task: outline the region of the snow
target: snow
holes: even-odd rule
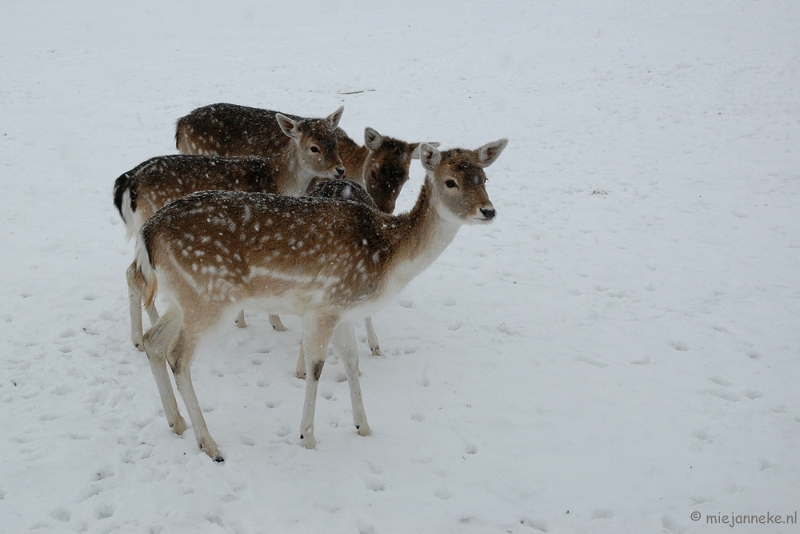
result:
[[[800,425],[800,293],[796,287],[800,259],[800,5],[790,0],[707,2],[476,1],[296,3],[208,2],[8,2],[0,6],[0,159],[2,240],[0,309],[0,531],[135,533],[476,532],[725,532],[728,525],[708,524],[708,515],[792,515],[798,508]],[[374,318],[385,357],[372,357],[359,329],[363,396],[373,435],[360,438],[353,427],[344,363],[330,357],[319,386],[315,451],[298,443],[304,384],[293,376],[301,330],[298,318],[285,317],[289,332],[272,332],[267,315],[248,311],[247,329],[227,328],[205,341],[194,363],[193,376],[201,407],[227,461],[219,466],[197,449],[191,430],[179,438],[168,428],[146,357],[130,343],[125,271],[134,253],[111,197],[114,178],[151,157],[174,152],[174,121],[197,107],[224,101],[315,117],[344,104],[341,126],[357,141],[367,125],[396,138],[472,148],[506,136],[510,146],[486,172],[497,219],[490,225],[464,227],[446,252]],[[411,207],[425,173],[415,161],[397,211]],[[796,525],[736,525],[735,532],[796,532]]]

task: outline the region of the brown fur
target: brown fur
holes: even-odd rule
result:
[[[178,120],[176,130],[176,146],[182,154],[191,154],[228,156],[258,156],[264,158],[270,166],[280,191],[284,194],[298,196],[304,193],[312,176],[333,177],[344,177],[345,169],[338,151],[338,140],[335,132],[342,108],[325,119],[307,118],[284,114],[274,111],[222,103],[199,108]],[[281,123],[282,116],[294,122],[295,127],[290,133]]]
[[[454,150],[441,153],[429,145],[421,146],[421,159],[428,174],[413,210],[398,216],[387,215],[359,202],[322,198],[294,198],[280,195],[223,191],[203,191],[175,201],[156,212],[143,227],[136,258],[147,285],[146,294],[154,293],[156,280],[168,294],[172,305],[144,337],[144,344],[169,423],[175,428],[184,428],[164,365],[169,362],[193,424],[198,443],[214,460],[222,460],[217,446],[209,434],[191,383],[190,369],[194,351],[203,333],[219,322],[226,312],[248,300],[274,311],[303,317],[303,351],[307,377],[301,433],[305,447],[314,447],[313,423],[317,386],[329,341],[335,337],[341,346],[354,347],[352,325],[346,333],[342,326],[381,307],[427,266],[448,246],[462,224],[491,222],[496,214],[484,187],[486,179],[483,168],[494,162],[507,143],[502,139],[474,151]],[[370,433],[363,408],[357,369],[357,351],[348,349],[343,355],[350,387],[354,421],[362,436]]]

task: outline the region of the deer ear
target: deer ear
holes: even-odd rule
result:
[[[284,134],[290,137],[294,138],[298,138],[300,134],[299,127],[297,122],[282,114],[278,113],[276,115],[276,120]]]
[[[423,143],[418,147],[419,157],[425,169],[434,172],[441,162],[441,153],[436,148],[429,144]]]
[[[480,147],[477,151],[479,160],[483,168],[487,167],[494,163],[507,145],[509,139],[503,138]]]
[[[412,143],[408,145],[412,148],[411,157],[413,159],[420,159],[420,154],[419,150],[422,143]],[[433,147],[439,147],[441,143],[437,142],[429,142],[427,144]]]
[[[364,132],[365,144],[369,150],[376,150],[381,144],[384,138],[376,130],[370,127],[366,127]]]
[[[344,106],[340,106],[337,110],[327,117],[326,116],[326,120],[330,123],[332,128],[336,128],[342,116],[344,110]]]

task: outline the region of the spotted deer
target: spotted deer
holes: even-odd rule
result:
[[[225,158],[216,156],[169,155],[149,159],[116,179],[114,187],[114,203],[125,224],[128,238],[137,234],[146,220],[161,207],[181,197],[201,190],[225,190],[267,193],[281,193],[272,167],[265,159],[253,156]],[[126,275],[129,291],[129,306],[131,321],[131,340],[138,349],[143,350],[142,300],[144,281],[134,261],[127,270]],[[158,313],[153,302],[145,306],[152,325],[158,318]],[[277,315],[270,315],[270,321],[275,329],[280,330],[284,328]]]
[[[343,359],[350,388],[354,423],[361,436],[371,434],[364,409],[357,368],[358,358],[352,342],[352,322],[380,309],[439,256],[464,224],[486,224],[497,215],[486,191],[484,168],[496,161],[508,142],[504,138],[474,150],[454,149],[442,152],[424,143],[419,150],[426,177],[414,207],[409,212],[395,216],[379,212],[361,203],[327,199],[225,191],[201,191],[173,202],[158,211],[144,224],[137,245],[137,264],[146,282],[146,301],[151,303],[158,290],[164,293],[171,304],[144,336],[143,342],[170,427],[181,435],[188,426],[179,411],[167,370],[168,362],[190,418],[199,447],[215,461],[223,461],[218,445],[210,435],[191,382],[191,364],[200,339],[227,317],[232,317],[242,304],[302,317],[302,349],[306,371],[306,385],[300,435],[301,443],[308,448],[315,447],[314,418],[318,384],[330,340],[344,349]]]
[[[221,120],[228,115],[207,105],[178,120],[176,142],[181,152],[209,156],[205,159],[182,159],[176,155],[148,160],[118,178],[114,187],[115,203],[127,227],[128,236],[136,233],[146,219],[157,209],[176,198],[201,190],[218,189],[273,193],[298,196],[304,194],[313,177],[344,177],[345,170],[338,152],[338,144],[335,132],[343,112],[343,106],[324,119],[289,117],[277,112],[260,110],[272,120],[273,127],[269,137],[263,134],[259,139],[263,144],[269,142],[269,148],[261,151],[262,162],[231,159],[224,165],[220,158],[211,159],[209,155],[224,156],[236,156],[236,149],[249,140],[234,136],[220,129],[220,121],[204,120],[210,113]],[[129,289],[131,324],[131,337],[134,345],[141,349],[142,323],[141,305],[135,302],[140,296],[141,277],[131,265],[127,273]],[[275,330],[287,330],[277,315],[270,315],[269,320]],[[153,304],[146,308],[152,324],[159,317]],[[239,327],[246,327],[243,311],[236,322]],[[222,140],[233,148],[227,152],[220,148]],[[240,121],[239,126],[243,128],[251,127],[249,123]],[[150,200],[137,205],[137,197]],[[242,156],[255,156],[238,149]],[[234,114],[234,123],[238,116]]]
[[[224,103],[219,103],[196,109],[178,121],[176,131],[176,146],[182,154],[209,154],[225,156],[255,155],[267,158],[274,158],[274,143],[281,135],[276,126],[276,112],[263,109]],[[350,138],[343,129],[336,127],[335,132],[338,148],[348,178],[358,183],[368,191],[383,212],[392,213],[398,196],[408,177],[411,158],[418,158],[419,143],[410,143],[382,135],[372,128],[365,128],[365,146],[360,146]],[[282,113],[286,117],[301,122],[301,118]],[[302,182],[307,185],[312,175]],[[429,143],[435,146],[439,143]]]
[[[181,154],[228,156],[259,156],[266,159],[272,168],[280,193],[297,197],[305,194],[310,181],[315,177],[344,178],[345,167],[340,157],[336,131],[343,112],[343,106],[324,119],[298,117],[274,111],[243,107],[230,104],[216,104],[196,109],[176,122],[176,146]]]
[[[211,154],[225,156],[255,155],[269,158],[273,157],[275,139],[281,137],[275,119],[277,112],[256,108],[224,103],[219,103],[198,108],[178,121],[176,131],[176,146],[182,154]],[[364,187],[382,212],[392,213],[401,190],[408,179],[411,160],[419,157],[418,150],[420,142],[410,143],[380,134],[377,130],[367,126],[364,132],[365,146],[359,145],[349,137],[343,129],[336,127],[335,132],[338,143],[338,149],[348,178]],[[382,354],[371,316],[364,320],[370,349],[373,355]],[[278,316],[273,314],[269,321],[276,330],[282,331],[287,330]],[[245,327],[246,321],[242,310],[235,321],[238,326]],[[283,113],[288,118],[299,122],[303,119]],[[306,191],[310,191],[313,185],[304,179],[303,183],[308,184]],[[440,143],[428,143],[435,147]]]

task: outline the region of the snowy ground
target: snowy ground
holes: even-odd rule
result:
[[[792,514],[800,508],[800,288],[800,5],[793,0],[627,2],[623,1],[253,2],[36,2],[5,0],[0,7],[0,247],[0,532],[295,533],[729,532],[730,526],[708,523],[707,516]],[[447,252],[374,319],[386,356],[374,359],[360,343],[365,404],[374,435],[363,439],[354,432],[343,365],[333,360],[324,368],[317,411],[317,449],[308,452],[298,444],[303,382],[293,377],[301,325],[288,316],[289,333],[273,333],[265,315],[250,314],[245,331],[231,327],[205,344],[194,365],[195,385],[211,431],[225,452],[226,464],[217,465],[197,449],[191,430],[179,438],[168,429],[146,358],[130,344],[124,271],[133,253],[110,197],[114,178],[151,156],[174,153],[174,121],[196,107],[222,101],[320,117],[345,104],[342,126],[359,141],[365,125],[409,141],[428,140],[471,148],[508,136],[509,148],[486,174],[499,219],[489,227],[465,227]],[[411,207],[424,174],[416,162],[399,209]],[[797,525],[736,525],[735,532],[798,532]]]

